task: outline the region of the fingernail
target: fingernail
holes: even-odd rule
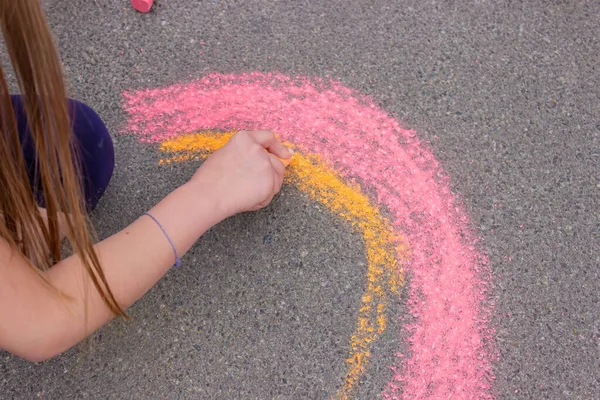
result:
[[[289,153],[293,155],[294,154],[294,150],[292,148],[288,148]]]

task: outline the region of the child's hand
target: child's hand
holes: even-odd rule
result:
[[[219,210],[227,217],[240,212],[257,210],[268,205],[274,196],[281,188],[285,168],[283,162],[277,158],[286,159],[292,157],[292,152],[280,143],[271,131],[240,131],[231,138],[228,143],[209,157],[198,170],[190,182],[194,184],[198,183],[202,191],[210,191],[210,196],[216,200]]]

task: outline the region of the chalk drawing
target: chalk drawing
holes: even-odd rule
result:
[[[368,260],[367,281],[356,329],[351,341],[345,383],[338,393],[339,398],[348,398],[368,364],[370,344],[386,329],[385,301],[403,284],[401,266],[411,282],[407,308],[412,318],[404,327],[409,346],[408,354],[398,354],[391,379],[383,393],[384,398],[467,398],[492,399],[493,330],[487,324],[491,307],[485,294],[489,284],[489,273],[485,257],[476,250],[476,238],[469,230],[467,214],[456,204],[446,175],[431,152],[421,142],[414,131],[404,129],[372,100],[337,82],[313,78],[291,78],[278,74],[251,73],[236,75],[213,74],[191,83],[124,93],[124,108],[128,115],[127,131],[137,135],[141,141],[161,144],[161,149],[169,154],[162,163],[183,161],[199,154],[206,154],[223,144],[231,133],[210,133],[246,129],[272,129],[284,140],[293,143],[300,151],[286,179],[348,221],[362,233]]]
[[[401,272],[394,253],[398,252],[398,260],[407,260],[408,250],[402,238],[393,235],[393,229],[388,221],[382,217],[378,210],[361,191],[359,185],[347,185],[338,174],[322,162],[318,156],[305,156],[297,148],[293,163],[288,167],[285,177],[286,183],[292,183],[315,200],[326,206],[329,210],[349,221],[353,227],[362,233],[367,255],[367,284],[359,311],[357,326],[351,340],[348,362],[349,368],[338,397],[346,398],[363,372],[370,357],[370,345],[385,331],[387,323],[386,308],[389,294],[396,294],[402,282]],[[198,156],[205,156],[223,146],[235,132],[222,134],[206,132],[205,133],[185,135],[162,143],[160,150],[174,154],[169,158],[161,160],[161,164],[185,161]]]

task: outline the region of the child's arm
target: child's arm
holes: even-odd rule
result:
[[[0,239],[0,347],[30,361],[41,361],[52,357],[73,346],[113,317],[87,276],[78,257],[73,256],[60,262],[44,274],[47,279],[71,299],[63,299],[44,283],[22,255],[9,247],[5,240]],[[205,231],[223,219],[238,212],[257,209],[268,204],[282,184],[284,167],[277,157],[285,159],[291,156],[270,132],[242,132],[232,138],[230,142],[207,160],[188,183],[175,190],[149,211],[161,224],[174,244],[178,255],[182,256]],[[159,226],[149,216],[143,216],[121,231],[96,245],[96,249],[105,274],[115,297],[124,308],[129,307],[153,286],[174,263],[175,259],[173,248]],[[86,300],[87,304],[87,331],[84,322]]]

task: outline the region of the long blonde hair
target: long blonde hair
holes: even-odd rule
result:
[[[75,254],[79,256],[87,273],[107,306],[116,315],[127,316],[113,296],[93,246],[93,232],[85,206],[79,164],[72,132],[62,68],[49,28],[38,0],[0,0],[0,23],[6,47],[22,96],[24,108],[37,157],[35,168],[39,175],[47,213],[48,227],[44,222],[36,203],[33,185],[28,176],[4,70],[0,68],[0,236],[8,242],[12,249],[20,251],[31,263],[31,267],[38,272],[45,271],[61,259],[61,250],[59,226],[59,212],[64,214],[69,242]]]

